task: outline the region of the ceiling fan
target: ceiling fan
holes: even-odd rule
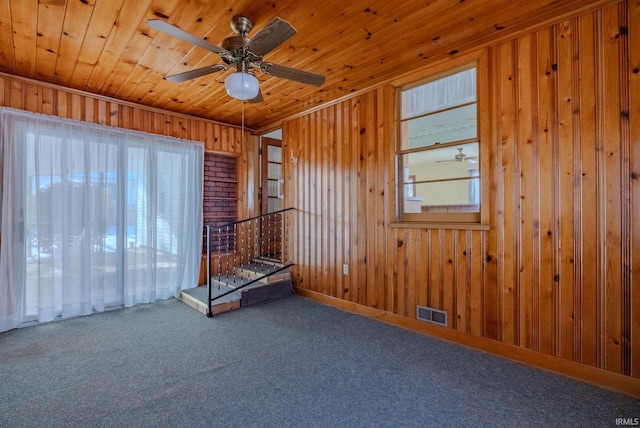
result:
[[[219,47],[208,42],[162,20],[152,19],[147,21],[148,26],[219,55],[224,63],[212,65],[165,77],[165,79],[174,82],[181,82],[213,73],[226,70],[233,67],[237,70],[225,78],[225,86],[229,95],[235,98],[252,102],[261,102],[263,99],[258,80],[251,70],[258,69],[265,74],[316,86],[321,86],[325,81],[325,76],[263,61],[263,57],[296,33],[291,24],[277,17],[273,19],[251,38],[246,37],[253,27],[253,23],[249,18],[242,16],[234,16],[231,21],[231,27],[236,35],[224,39]]]
[[[463,148],[457,148],[458,152],[454,155],[453,159],[442,160],[436,161],[434,162],[449,162],[447,163],[456,162],[462,163],[464,162],[473,163],[477,163],[477,157],[470,157],[463,153]]]

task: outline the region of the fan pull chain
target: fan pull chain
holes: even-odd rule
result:
[[[245,119],[245,113],[244,109],[245,105],[245,101],[242,101],[241,110],[242,114],[241,123],[241,140],[242,150],[244,150],[244,146],[245,142],[244,138],[245,138],[244,128],[245,124],[244,125]]]

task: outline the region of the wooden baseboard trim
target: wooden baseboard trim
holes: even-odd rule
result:
[[[424,322],[333,297],[298,287],[293,287],[296,294],[345,311],[369,317],[389,324],[432,336],[511,360],[520,363],[601,387],[640,399],[640,379],[627,376],[556,357],[540,353],[527,349],[485,338],[475,336],[462,332],[429,324]]]

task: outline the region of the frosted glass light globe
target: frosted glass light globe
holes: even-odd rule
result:
[[[243,71],[238,71],[228,76],[225,80],[225,87],[228,94],[232,97],[241,100],[250,100],[256,97],[259,92],[259,81],[254,75]]]

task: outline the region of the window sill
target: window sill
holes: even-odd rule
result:
[[[430,222],[400,222],[396,223],[390,223],[388,227],[395,228],[401,228],[424,229],[445,229],[468,230],[479,230],[486,231],[490,230],[490,225],[485,225],[477,223],[452,223]]]

